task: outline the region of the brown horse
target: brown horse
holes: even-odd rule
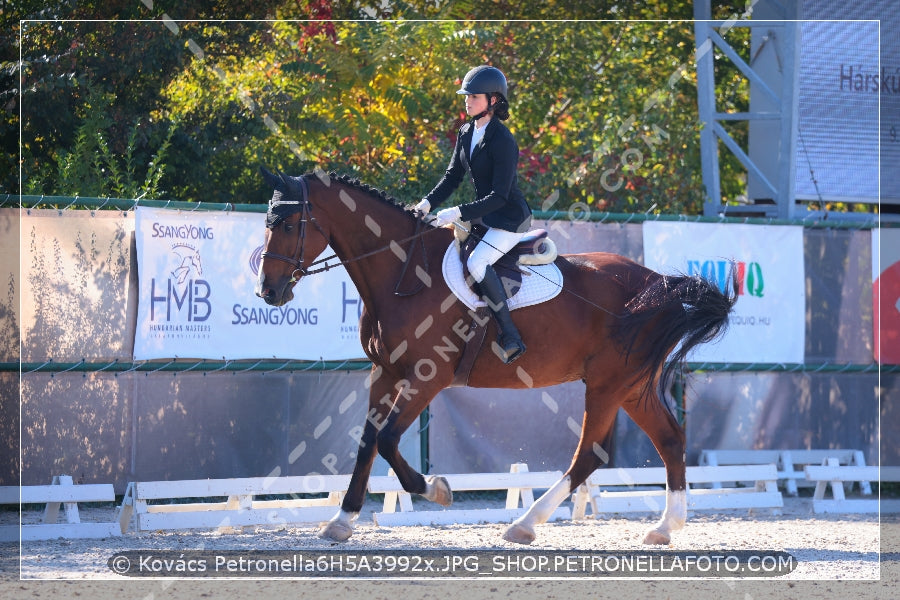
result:
[[[363,349],[372,362],[369,408],[351,481],[339,512],[320,532],[320,536],[342,542],[352,535],[352,524],[361,509],[376,450],[391,465],[404,489],[446,506],[453,498],[445,477],[425,477],[410,466],[398,451],[399,439],[440,391],[451,384],[473,317],[469,309],[451,293],[437,266],[453,237],[451,229],[430,227],[411,209],[358,182],[319,171],[299,178],[262,172],[274,192],[267,215],[265,245],[256,294],[273,306],[291,301],[295,284],[303,277],[334,266],[317,259],[329,244],[353,281],[364,304],[359,330]],[[534,525],[541,523],[608,457],[600,445],[610,431],[619,406],[650,436],[668,472],[666,505],[662,518],[643,540],[648,544],[669,544],[671,531],[681,528],[686,520],[685,433],[659,395],[677,363],[697,344],[711,340],[723,331],[735,299],[733,281],[724,294],[716,285],[697,277],[661,275],[622,256],[606,253],[560,255],[555,262],[563,274],[563,292],[545,303],[515,310],[512,314],[530,350],[515,363],[506,365],[487,347],[480,352],[469,374],[468,386],[484,388],[519,388],[547,386],[580,379],[587,385],[580,441],[566,474],[507,529],[503,538],[524,545],[534,540]],[[496,338],[495,323],[490,322],[486,340]]]

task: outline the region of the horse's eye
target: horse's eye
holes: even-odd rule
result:
[[[294,226],[293,224],[286,222],[285,222],[283,226],[285,232],[290,232],[293,230]]]

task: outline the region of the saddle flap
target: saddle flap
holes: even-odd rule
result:
[[[528,274],[522,269],[524,265],[533,266],[551,264],[558,256],[557,249],[547,230],[542,228],[537,228],[527,232],[515,246],[494,264],[495,269],[506,289],[508,297],[511,298],[521,289],[523,273]],[[468,257],[488,230],[486,226],[479,222],[468,224],[467,229],[454,228],[459,250],[459,257],[468,281],[471,280],[465,267]],[[470,284],[470,289],[478,296],[478,291]]]

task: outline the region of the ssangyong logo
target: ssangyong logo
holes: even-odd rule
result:
[[[200,253],[194,246],[184,243],[172,244],[165,278],[151,278],[150,307],[150,323],[193,323],[206,321],[211,315],[211,289],[209,283],[203,279],[203,271]]]
[[[198,226],[190,224],[170,225],[154,222],[151,226],[151,238],[191,240],[210,240],[214,239],[213,227],[202,226]]]

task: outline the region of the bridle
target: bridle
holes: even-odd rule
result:
[[[312,224],[329,245],[331,240],[312,214],[312,205],[309,199],[309,187],[305,176],[300,176],[300,198],[293,200],[280,200],[269,205],[269,210],[280,205],[298,205],[300,214],[299,229],[296,245],[292,256],[287,256],[265,250],[261,254],[261,259],[270,258],[284,262],[295,268],[288,283],[294,283],[302,277],[319,273],[363,259],[390,249],[396,252],[400,244],[421,238],[427,233],[441,229],[434,227],[423,229],[424,221],[418,220],[414,235],[400,240],[395,240],[384,246],[343,261],[335,254],[314,261],[305,266],[305,242],[308,224]],[[400,292],[399,287],[410,263],[413,252],[407,253],[402,271],[393,293],[404,296],[416,294],[424,285],[421,281],[419,286],[412,292]],[[423,240],[422,250],[425,262],[424,267],[428,272],[428,262]],[[328,261],[338,258],[338,262],[329,264]],[[271,229],[278,225],[279,221],[270,226],[266,225]],[[317,268],[311,268],[324,262],[324,266]]]
[[[262,252],[261,259],[270,258],[284,262],[294,267],[290,280],[291,283],[298,281],[300,276],[304,276],[331,268],[331,266],[311,272],[308,268],[321,261],[317,261],[306,267],[304,264],[306,231],[308,223],[312,223],[323,237],[330,242],[324,231],[312,215],[309,195],[308,184],[305,177],[299,177],[301,185],[300,194],[300,199],[294,200],[280,200],[274,203],[270,202],[269,210],[279,205],[298,205],[300,209],[300,217],[298,237],[293,256],[288,256],[268,251]],[[270,225],[270,229],[274,229],[280,222]]]

